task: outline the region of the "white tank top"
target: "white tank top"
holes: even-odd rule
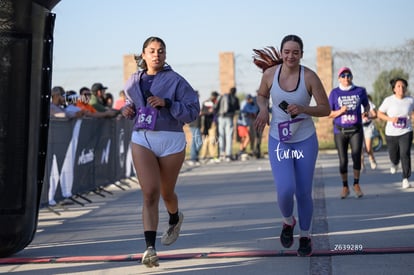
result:
[[[305,84],[304,75],[304,67],[300,65],[300,77],[296,89],[292,91],[285,91],[279,86],[278,77],[282,65],[279,65],[275,73],[272,86],[270,90],[270,94],[272,101],[272,116],[270,124],[270,130],[269,135],[277,140],[281,140],[279,133],[279,129],[278,125],[281,123],[285,123],[288,121],[292,122],[297,119],[304,119],[295,123],[294,130],[290,139],[285,141],[287,143],[299,142],[308,138],[316,132],[314,124],[311,116],[307,114],[300,114],[293,119],[278,106],[283,100],[290,104],[295,104],[305,106],[309,106],[311,101],[311,97],[308,92]]]

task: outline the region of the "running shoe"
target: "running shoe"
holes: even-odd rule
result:
[[[405,189],[412,187],[411,186],[411,184],[409,183],[407,178],[404,178],[402,182],[402,188]]]
[[[283,247],[288,248],[290,248],[294,242],[293,235],[294,228],[296,224],[296,221],[294,217],[293,218],[293,224],[291,225],[285,224],[284,222],[283,227],[280,237],[280,240]]]
[[[377,164],[375,160],[370,160],[370,165],[372,170],[375,170],[377,168]]]
[[[395,174],[397,171],[398,166],[393,164],[392,164],[390,168],[390,172],[391,174]]]
[[[157,255],[154,247],[151,246],[146,249],[147,250],[143,253],[142,260],[142,264],[149,268],[153,267],[157,267],[159,266],[158,259],[159,261],[159,257]]]
[[[310,238],[306,237],[301,237],[299,240],[300,244],[298,249],[297,251],[297,255],[300,256],[304,257],[313,255],[312,254],[312,243]]]
[[[168,246],[166,245],[170,245],[176,241],[179,236],[181,227],[184,217],[184,216],[182,212],[180,212],[178,213],[179,217],[179,220],[177,224],[169,225],[169,227],[164,233],[162,236],[161,241],[162,244]]]
[[[344,199],[349,196],[350,193],[349,188],[350,187],[346,187],[344,186],[341,193],[341,199]]]
[[[357,198],[361,198],[363,195],[363,194],[359,185],[360,184],[354,184],[353,187],[353,189],[355,193],[355,197]]]

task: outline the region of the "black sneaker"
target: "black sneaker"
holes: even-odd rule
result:
[[[299,240],[300,244],[298,249],[297,251],[297,255],[300,256],[304,257],[313,255],[312,254],[312,243],[310,238],[306,237],[301,237]]]
[[[288,248],[290,248],[293,244],[294,240],[293,237],[293,233],[296,222],[295,218],[293,216],[293,225],[283,224],[283,228],[280,236],[280,240],[283,247]]]

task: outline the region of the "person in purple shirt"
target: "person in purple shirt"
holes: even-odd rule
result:
[[[362,115],[360,106],[364,106],[364,112],[369,113],[369,104],[366,89],[353,84],[353,76],[350,68],[346,67],[342,67],[338,72],[339,85],[330,92],[329,99],[331,110],[329,117],[333,118],[334,138],[335,144],[338,154],[340,164],[339,169],[343,186],[341,194],[341,199],[345,199],[350,193],[348,183],[348,147],[351,146],[351,152],[353,164],[353,177],[354,175],[353,189],[357,198],[361,198],[363,195],[359,183],[361,167],[361,155],[363,143]]]
[[[142,215],[146,248],[141,260],[143,264],[149,267],[159,266],[155,245],[159,218],[159,202],[161,195],[169,215],[168,227],[161,239],[162,245],[170,245],[176,241],[179,235],[184,216],[178,206],[178,199],[175,188],[179,173],[185,158],[186,139],[183,129],[184,124],[192,122],[199,116],[200,108],[198,95],[186,80],[172,69],[166,62],[166,46],[163,40],[157,37],[149,37],[143,44],[142,53],[136,57],[138,65],[141,70],[131,75],[124,88],[128,103],[121,110],[122,115],[131,119],[135,119],[134,129],[131,140],[132,155],[143,198]]]

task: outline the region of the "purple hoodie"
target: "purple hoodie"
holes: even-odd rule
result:
[[[155,75],[151,88],[151,93],[155,96],[171,100],[171,107],[169,108],[164,107],[159,109],[154,131],[166,131],[183,132],[183,128],[184,124],[194,121],[200,113],[200,105],[198,95],[186,80],[180,75],[172,70],[172,68],[167,64],[163,69]],[[124,88],[128,101],[134,103],[136,114],[139,107],[146,106],[146,101],[140,87],[139,81],[144,71],[141,70],[131,75],[131,76],[127,81]],[[135,126],[133,130],[138,130]]]

